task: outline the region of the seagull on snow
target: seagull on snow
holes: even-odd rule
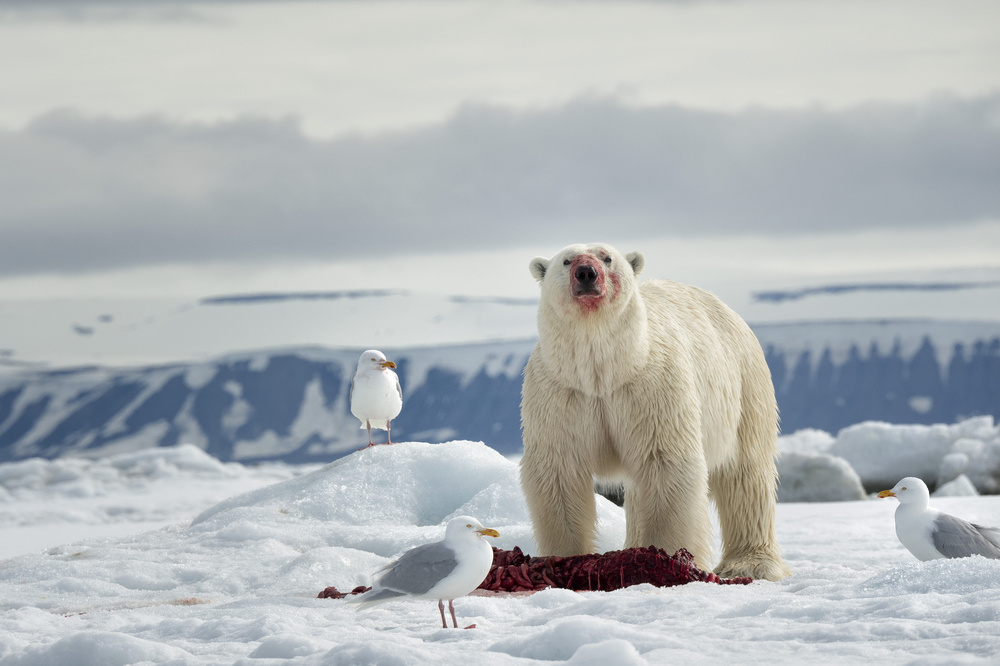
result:
[[[895,513],[895,529],[900,542],[916,557],[922,561],[943,558],[960,558],[977,555],[1000,560],[1000,528],[983,527],[928,507],[930,494],[926,485],[920,478],[906,477],[897,483],[893,489],[881,491],[878,498],[895,497],[900,501]]]
[[[482,537],[498,537],[499,533],[494,529],[484,527],[477,519],[467,516],[459,516],[448,522],[444,540],[415,547],[377,572],[382,574],[369,591],[351,600],[361,609],[384,602],[403,598],[418,599],[437,599],[443,627],[448,628],[445,617],[443,600],[447,599],[453,625],[457,629],[457,622],[453,603],[454,599],[468,594],[477,588],[487,576],[493,564],[493,549]]]
[[[351,411],[361,422],[361,429],[368,429],[369,447],[374,445],[371,436],[372,427],[387,430],[388,434],[387,444],[391,444],[391,420],[400,413],[402,405],[402,394],[398,376],[391,370],[397,366],[392,361],[388,361],[383,353],[377,350],[367,350],[361,356],[358,362],[357,370],[352,379],[350,397]]]

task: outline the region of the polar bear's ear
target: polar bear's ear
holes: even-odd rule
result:
[[[640,252],[632,252],[626,255],[627,260],[631,265],[636,276],[638,276],[644,267],[645,263],[644,255]]]
[[[549,259],[542,257],[536,257],[529,263],[529,268],[532,275],[537,281],[541,282],[547,272],[550,261]]]

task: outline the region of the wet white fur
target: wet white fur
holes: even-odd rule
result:
[[[698,288],[662,280],[636,281],[645,261],[640,253],[625,255],[605,244],[567,246],[551,259],[535,258],[529,268],[542,287],[538,315],[539,341],[526,367],[522,398],[524,450],[520,474],[541,555],[571,555],[595,551],[594,476],[626,480],[627,547],[655,545],[672,553],[683,546],[706,568],[711,560],[710,493],[719,510],[724,550],[717,573],[775,580],[787,575],[775,534],[777,409],[770,374],[759,344],[747,325],[716,297]],[[607,271],[608,292],[597,311],[587,312],[572,298],[568,261],[582,254],[592,254]],[[621,286],[613,295],[611,272]]]

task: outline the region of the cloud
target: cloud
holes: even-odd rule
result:
[[[608,100],[582,100],[555,108],[523,112],[489,106],[468,106],[444,124],[385,134],[316,141],[304,135],[294,120],[241,119],[217,124],[181,124],[159,118],[119,119],[87,117],[68,109],[45,114],[21,131],[0,133],[0,275],[90,271],[150,264],[213,261],[325,260],[420,252],[524,246],[526,239],[560,246],[568,236],[578,239],[746,234],[778,235],[851,230],[930,227],[1000,217],[1000,95],[969,99],[941,98],[914,104],[873,104],[838,112],[817,109],[794,111],[751,110],[727,114],[676,107],[633,108]]]

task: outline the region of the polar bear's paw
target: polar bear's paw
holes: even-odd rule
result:
[[[792,573],[779,557],[752,554],[744,556],[725,560],[715,569],[715,573],[722,578],[751,577],[756,580],[761,579],[775,581],[783,579]]]

